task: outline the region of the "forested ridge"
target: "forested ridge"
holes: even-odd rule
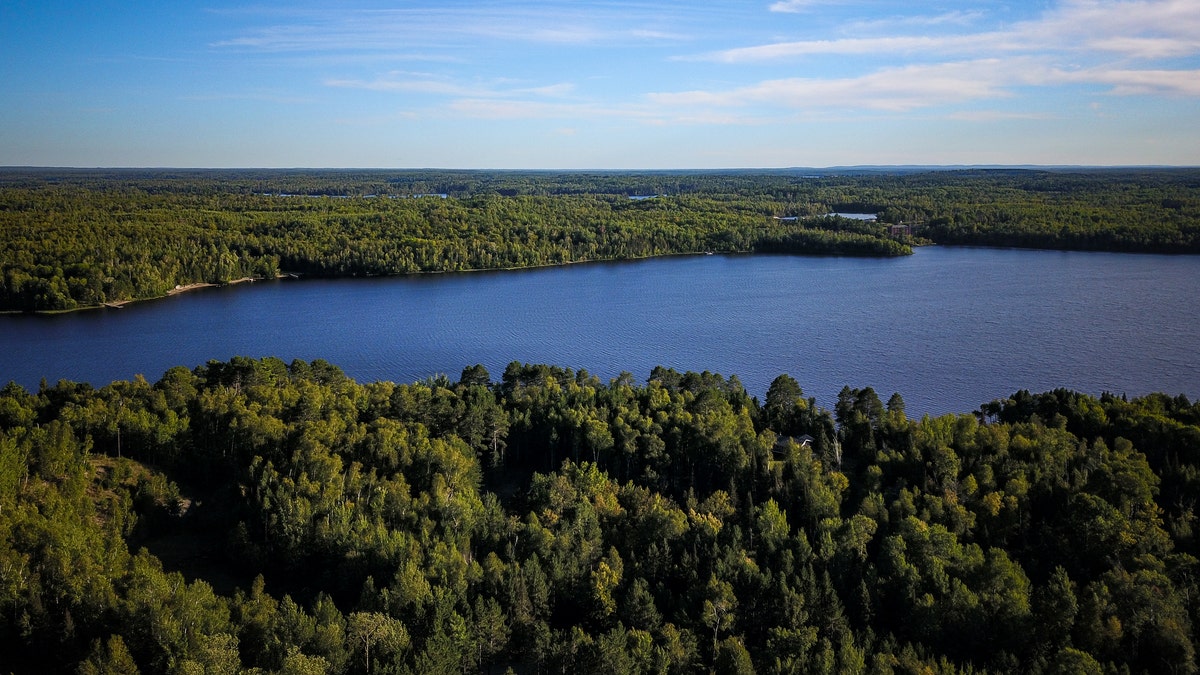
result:
[[[733,377],[656,368],[643,385],[627,373],[605,383],[583,371],[513,362],[496,382],[482,366],[415,384],[355,383],[330,363],[238,358],[101,387],[63,381],[32,392],[10,383],[0,395],[0,668],[17,673],[65,672],[462,673],[729,673],[1196,673],[1195,629],[1200,603],[1196,506],[1200,476],[1200,404],[1160,394],[1131,400],[1059,390],[986,403],[975,413],[911,420],[898,393],[884,403],[873,389],[843,389],[832,411],[819,408],[790,376],[777,377],[760,403]]]
[[[921,242],[1072,249],[1200,253],[1200,170],[850,172],[811,176],[800,171],[711,172],[254,171],[204,171],[0,169],[0,310],[62,310],[161,296],[181,285],[273,277],[282,272],[327,276],[400,274],[512,268],[702,252],[770,252],[846,255],[902,255]],[[877,223],[827,216],[838,211],[878,213]],[[891,224],[906,224],[909,230],[892,232]]]

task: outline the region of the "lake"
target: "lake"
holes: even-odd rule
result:
[[[904,258],[703,255],[517,271],[362,279],[274,281],[203,290],[128,306],[58,315],[0,315],[0,383],[12,380],[35,391],[41,378],[88,381],[98,386],[141,373],[154,382],[171,365],[193,366],[238,355],[330,361],[358,380],[410,382],[441,373],[457,380],[463,367],[482,362],[497,381],[511,360],[586,369],[606,381],[627,370],[643,382],[655,365],[736,375],[760,399],[775,376],[788,372],[824,407],[831,408],[842,385],[874,387],[883,400],[900,391],[911,415],[966,412],[1023,388],[1036,392],[1062,387],[1088,392],[1200,394],[1200,257],[937,247],[925,247]]]

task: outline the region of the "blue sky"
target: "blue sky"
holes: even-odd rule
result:
[[[758,2],[424,2],[192,2],[0,0],[0,165],[234,167],[693,168],[924,164],[1200,165],[1200,0],[1093,0],[898,2],[887,0],[785,0]]]

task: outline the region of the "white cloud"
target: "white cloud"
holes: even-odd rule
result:
[[[572,83],[560,83],[558,84],[513,90],[518,93],[526,93],[548,97],[563,97],[571,95],[575,90],[575,85]]]
[[[1074,77],[1080,81],[1107,85],[1111,87],[1110,93],[1116,95],[1159,95],[1192,96],[1200,97],[1200,70],[1114,70],[1088,70]]]
[[[452,7],[420,7],[378,10],[346,9],[306,12],[280,11],[280,23],[258,28],[245,34],[212,43],[215,48],[238,48],[268,52],[291,52],[384,51],[449,48],[462,49],[477,46],[480,40],[558,45],[634,44],[661,41],[677,42],[688,38],[675,30],[679,21],[663,16],[654,8],[629,5],[539,8],[495,4],[456,9]]]
[[[608,109],[585,103],[555,103],[539,101],[512,99],[464,98],[450,102],[448,109],[454,113],[471,118],[496,120],[511,119],[574,119],[619,116],[627,116],[627,114],[614,109]]]
[[[1200,0],[1066,0],[1035,18],[973,32],[956,27],[975,23],[983,15],[967,12],[844,23],[851,36],[781,41],[723,50],[679,60],[705,60],[732,65],[757,64],[786,67],[795,62],[805,62],[810,72],[820,57],[842,57],[838,70],[859,68],[861,73],[838,77],[784,77],[724,88],[652,93],[646,98],[657,105],[682,109],[748,111],[775,108],[798,110],[873,110],[904,112],[1021,95],[1026,90],[1082,86],[1115,96],[1200,97],[1200,70],[1179,69],[1165,60],[1200,56]],[[947,113],[950,119],[985,122],[1013,119],[1045,119],[1044,113],[1017,112],[980,111]],[[802,11],[815,3],[797,0],[772,5],[774,11]]]
[[[560,120],[619,120],[650,126],[673,127],[683,125],[744,125],[761,123],[765,120],[759,116],[729,112],[651,104],[629,104],[607,105],[590,102],[554,102],[512,98],[499,99],[487,98],[464,98],[451,101],[447,106],[449,113],[473,119],[503,120],[555,119]],[[558,134],[573,135],[577,128],[573,126],[558,129]]]
[[[1156,59],[1186,56],[1200,52],[1200,39],[1152,38],[1113,36],[1113,37],[1093,39],[1088,43],[1092,48],[1102,51],[1121,53],[1133,58],[1146,59]]]
[[[945,37],[923,36],[895,36],[897,37],[857,38],[785,42],[725,50],[700,57],[705,60],[733,63],[779,60],[795,57],[818,55],[866,55],[926,52],[978,51],[979,36],[953,36]]]
[[[1031,38],[1059,36],[1079,48],[1115,52],[1138,58],[1154,58],[1194,54],[1200,51],[1200,4],[1191,0],[1138,0],[1132,1],[1068,0],[1058,9],[1047,14],[1043,20],[1026,26],[1025,30]]]
[[[386,76],[372,80],[342,79],[330,79],[323,82],[328,87],[357,89],[384,92],[402,92],[439,95],[470,98],[498,98],[525,94],[543,97],[562,97],[570,95],[574,90],[575,84],[567,83],[530,87],[500,86],[512,84],[512,81],[469,84],[462,84],[429,74],[394,71]]]
[[[819,4],[819,0],[780,0],[768,6],[771,12],[788,13],[797,13],[806,11],[814,5]]]
[[[875,55],[886,56],[919,51],[928,54],[967,56],[993,56],[1005,53],[1034,53],[1105,52],[1146,59],[1187,56],[1200,53],[1200,3],[1193,0],[1070,0],[1036,19],[1016,23],[1006,29],[942,35],[898,35],[833,39],[784,41],[718,51],[690,58],[730,63],[782,60],[811,55]],[[936,17],[912,18],[853,25],[847,28],[860,31],[902,27],[909,21],[928,21],[927,25],[934,25]],[[956,12],[941,16],[945,22],[967,22],[979,15]],[[812,3],[799,1],[786,4],[796,11]]]
[[[629,35],[638,38],[659,41],[683,41],[692,40],[691,36],[682,33],[659,30],[637,29],[629,30]]]
[[[796,108],[861,108],[892,111],[904,111],[981,99],[1009,96],[1008,86],[1044,82],[1054,76],[1042,66],[1026,59],[1010,60],[990,59],[967,62],[885,68],[862,76],[831,79],[809,78],[790,78],[765,81],[724,91],[693,91],[649,94],[649,99],[656,104],[672,106],[743,107],[754,105],[773,105]]]
[[[1107,87],[1110,95],[1124,96],[1143,95],[1200,96],[1200,70],[1145,70],[1101,68],[1065,70],[1037,57],[1016,57],[1008,59],[989,59],[937,64],[922,64],[880,69],[862,76],[839,78],[790,78],[767,80],[749,85],[722,90],[698,90],[651,93],[646,99],[663,110],[676,110],[677,118],[707,116],[714,123],[727,114],[713,111],[724,109],[759,111],[772,108],[800,110],[872,110],[902,113],[922,109],[965,104],[974,101],[1012,98],[1024,87],[1056,87],[1064,85],[1097,85]],[[949,119],[984,122],[1012,119],[1053,119],[1054,115],[1041,112],[1002,111],[961,111],[948,114]]]
[[[276,103],[288,105],[295,105],[316,103],[317,99],[312,97],[305,97],[267,92],[239,92],[235,93],[218,93],[187,95],[181,96],[179,100],[201,102],[230,101],[254,101]]]
[[[467,87],[453,83],[439,80],[415,78],[409,79],[400,79],[394,76],[372,80],[334,79],[326,80],[324,84],[330,87],[356,89],[385,92],[404,92],[458,96],[473,95],[486,95],[488,91]]]
[[[980,110],[978,111],[960,111],[949,114],[946,118],[957,121],[978,122],[988,123],[992,122],[1014,120],[1039,120],[1054,119],[1054,116],[1040,113],[1027,113],[991,110]]]
[[[1200,96],[1200,71],[1174,68],[1157,60],[1200,55],[1200,0],[1065,0],[1034,18],[972,31],[989,14],[968,10],[843,23],[850,35],[763,43],[674,60],[771,65],[774,77],[739,82],[735,67],[720,76],[731,84],[718,87],[698,86],[681,77],[679,85],[647,85],[634,76],[626,90],[600,99],[568,82],[535,84],[540,63],[506,70],[522,80],[394,71],[375,77],[332,77],[324,80],[325,86],[443,97],[441,105],[422,112],[480,119],[559,119],[573,130],[581,120],[624,119],[646,124],[758,124],[799,113],[820,116],[856,111],[898,113],[1021,96],[1029,89],[1068,86],[1118,96]],[[319,14],[237,38],[226,44],[270,51],[309,49],[315,55],[397,50],[411,54],[464,54],[464,48],[486,39],[611,47],[614,40],[686,40],[683,34],[662,29],[663,6],[597,3],[572,10],[550,10],[545,17],[532,9],[489,5],[478,11],[432,8]],[[938,111],[936,118],[983,122],[1011,119],[1044,119],[1044,112]],[[787,69],[794,61],[838,57],[839,78]],[[836,0],[782,0],[769,6],[774,12],[801,12],[823,4],[850,4]]]
[[[857,21],[847,25],[845,30],[853,32],[869,32],[883,30],[891,30],[904,27],[928,27],[952,25],[963,26],[975,23],[986,16],[985,12],[957,10],[934,15],[921,15],[901,16]]]

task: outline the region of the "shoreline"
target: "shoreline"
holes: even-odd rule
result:
[[[53,315],[100,309],[122,309],[131,304],[159,300],[178,295],[208,288],[215,288],[259,281],[275,281],[287,279],[298,279],[304,277],[337,279],[346,278],[367,278],[500,272],[512,272],[554,268],[585,264],[635,262],[662,258],[694,256],[776,254],[751,250],[737,251],[705,251],[663,253],[632,257],[584,259],[535,265],[485,268],[472,268],[457,270],[422,270],[389,274],[365,274],[319,275],[296,272],[279,272],[273,278],[263,277],[244,277],[223,283],[197,282],[175,286],[162,295],[142,298],[116,300],[61,310],[8,310],[0,311],[0,315],[30,314],[35,315]],[[780,253],[784,255],[807,255],[802,253]],[[836,254],[806,254],[824,257]],[[848,256],[853,257],[877,257],[873,256]]]
[[[705,251],[658,254],[654,255],[607,259],[586,259],[526,266],[483,268],[473,268],[458,270],[423,270],[386,274],[312,275],[298,272],[280,272],[274,278],[260,277],[244,277],[224,283],[196,282],[176,286],[162,295],[140,298],[109,301],[98,304],[59,310],[1,310],[0,315],[55,315],[102,309],[122,309],[131,304],[160,300],[190,292],[258,281],[275,281],[289,279],[299,279],[303,277],[338,279],[347,278],[371,278],[497,272],[510,272],[561,267],[578,264],[631,262],[666,257],[712,255],[716,252]],[[753,251],[721,252],[722,255],[753,254]]]
[[[298,273],[279,273],[273,279],[265,277],[244,277],[223,283],[197,282],[176,286],[162,295],[143,298],[124,299],[108,301],[97,304],[81,306],[70,309],[25,311],[21,310],[8,310],[0,311],[0,315],[19,315],[23,314],[38,315],[55,315],[94,310],[111,309],[120,310],[132,304],[160,300],[185,293],[208,288],[216,288],[260,281],[276,280],[290,278],[298,278]]]

